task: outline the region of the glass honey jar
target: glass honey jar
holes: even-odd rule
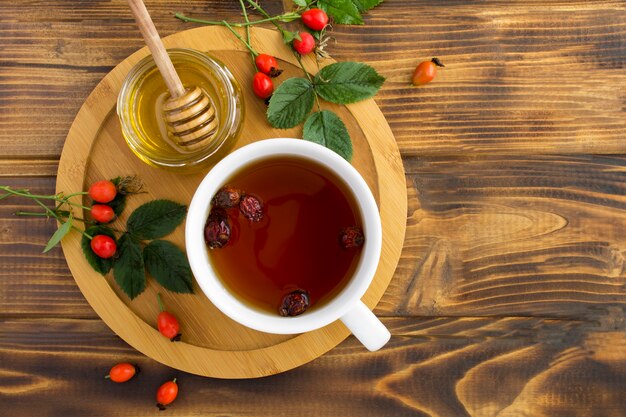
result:
[[[209,98],[216,114],[218,125],[216,132],[211,139],[206,139],[207,145],[195,150],[190,150],[176,144],[168,135],[162,111],[162,104],[170,95],[151,55],[144,58],[133,67],[125,79],[118,97],[117,108],[123,135],[132,152],[149,165],[181,172],[191,172],[211,163],[215,163],[221,157],[234,145],[242,125],[243,115],[243,103],[240,88],[232,74],[224,64],[207,54],[191,49],[169,49],[168,53],[185,88],[199,86]]]

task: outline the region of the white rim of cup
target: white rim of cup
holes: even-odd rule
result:
[[[299,139],[285,138],[276,138],[257,141],[236,150],[224,158],[211,169],[197,188],[188,210],[185,233],[187,255],[194,275],[201,289],[216,307],[233,320],[250,328],[268,333],[281,334],[297,334],[321,328],[339,319],[358,303],[369,287],[377,270],[382,246],[382,228],[377,205],[369,187],[357,170],[347,161],[332,151],[318,144]],[[283,317],[256,309],[235,297],[222,282],[211,266],[203,233],[204,228],[211,206],[211,199],[220,188],[238,171],[252,162],[282,156],[294,156],[314,161],[328,168],[338,176],[352,192],[363,221],[364,234],[366,238],[357,267],[348,283],[332,300],[328,301],[322,306],[295,317]]]

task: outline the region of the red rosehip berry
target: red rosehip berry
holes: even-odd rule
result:
[[[432,58],[432,61],[425,61],[420,63],[416,68],[413,75],[412,79],[412,83],[417,86],[421,85],[426,84],[433,80],[436,74],[437,67],[445,67],[438,58]]]
[[[224,247],[230,239],[231,235],[231,229],[227,215],[224,210],[219,208],[211,211],[204,229],[204,234],[205,242],[210,249],[216,249]]]
[[[339,240],[341,245],[344,249],[350,249],[359,247],[364,244],[365,238],[362,229],[358,227],[352,226],[344,228],[341,232]]]
[[[114,256],[117,248],[115,240],[109,236],[105,235],[96,235],[91,239],[90,246],[93,251],[97,256],[101,258],[106,259],[110,258]]]
[[[257,72],[253,77],[252,86],[254,94],[259,98],[266,99],[270,97],[274,91],[274,86],[271,78],[267,75],[261,72]]]
[[[304,25],[313,30],[317,31],[321,31],[328,24],[329,20],[328,15],[322,10],[317,8],[313,8],[304,12],[301,16],[302,21]]]
[[[112,207],[104,204],[94,204],[91,208],[91,215],[94,220],[100,223],[108,223],[112,221],[115,217],[115,213]]]
[[[278,65],[276,58],[270,55],[266,54],[260,54],[255,57],[255,63],[259,71],[273,78],[279,76],[282,72]]]
[[[261,202],[257,197],[250,195],[246,195],[241,198],[239,205],[240,212],[248,219],[254,222],[260,221],[263,216],[263,206]]]
[[[213,199],[213,203],[216,207],[228,209],[229,208],[235,207],[239,204],[241,197],[241,191],[232,187],[224,186],[217,192]]]
[[[113,200],[117,194],[117,189],[116,185],[112,182],[107,180],[101,180],[91,185],[88,191],[88,195],[95,201],[102,203],[107,203]]]
[[[118,363],[110,369],[109,374],[105,376],[105,378],[117,383],[121,383],[125,382],[129,380],[138,372],[138,368],[132,364],[128,363]]]
[[[167,405],[171,404],[177,397],[179,391],[178,386],[176,382],[176,377],[172,381],[168,381],[161,385],[158,389],[156,395],[157,407],[161,410],[165,410]]]
[[[306,32],[299,32],[300,40],[296,39],[293,40],[292,43],[293,48],[301,55],[306,55],[312,52],[315,48],[315,39],[310,33]]]
[[[285,296],[282,301],[281,305],[279,308],[279,314],[284,317],[290,317],[297,316],[304,313],[308,308],[310,304],[310,299],[309,295],[306,291],[302,290],[295,290]]]
[[[161,297],[161,293],[157,293],[157,299],[159,306],[160,312],[157,318],[157,326],[160,333],[167,338],[172,342],[179,341],[181,337],[180,329],[180,325],[176,317],[172,314],[166,311],[165,311]]]

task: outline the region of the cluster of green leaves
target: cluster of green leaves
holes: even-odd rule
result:
[[[321,69],[314,78],[291,78],[284,81],[276,90],[270,99],[267,114],[268,121],[275,128],[291,128],[306,120],[303,130],[303,138],[323,145],[334,151],[349,161],[352,157],[353,149],[347,128],[338,115],[329,110],[323,110],[318,107],[318,111],[311,114],[315,100],[321,98],[329,102],[339,104],[348,104],[357,102],[374,96],[384,82],[384,77],[380,76],[373,68],[365,64],[353,62],[342,62],[329,65]]]
[[[336,24],[363,24],[362,14],[380,4],[384,0],[319,0],[315,1],[299,0],[292,0],[297,5],[303,7],[308,7],[315,5],[326,12],[333,20]]]
[[[171,291],[181,293],[193,293],[192,273],[184,252],[171,242],[161,239],[169,234],[181,224],[186,215],[187,207],[172,201],[163,199],[150,201],[137,208],[128,219],[125,232],[117,239],[114,230],[104,225],[97,225],[89,228],[84,232],[90,236],[104,234],[115,239],[118,246],[116,257],[108,259],[99,258],[91,248],[88,236],[83,236],[81,244],[84,255],[91,266],[100,274],[105,275],[113,268],[114,279],[123,291],[132,299],[142,293],[146,286],[146,272],[156,279],[159,284]]]

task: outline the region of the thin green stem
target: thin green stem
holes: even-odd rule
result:
[[[161,312],[165,311],[164,305],[163,304],[161,294],[159,291],[157,294],[157,299],[160,311]]]
[[[60,221],[62,220],[57,214],[56,212],[52,210],[38,199],[33,197],[32,199],[39,205],[48,213],[56,219]]]
[[[232,27],[246,27],[251,26],[262,23],[271,22],[278,20],[289,19],[294,19],[298,17],[294,15],[296,14],[284,14],[257,20],[253,21],[247,20],[245,22],[229,23]],[[173,16],[185,22],[190,22],[199,23],[207,25],[212,25],[225,26],[223,21],[212,21],[188,17],[181,13],[177,13]]]
[[[217,25],[224,26],[223,22],[219,21],[211,21],[200,19],[188,17],[181,13],[176,13],[174,16],[180,20],[184,21],[185,22],[190,22],[199,23],[207,25]],[[231,25],[235,26],[239,26],[239,24],[234,23]]]
[[[45,217],[49,218],[50,216],[48,213],[44,212],[31,212],[21,211],[17,211],[13,214],[17,216],[32,217]]]
[[[313,86],[314,82],[311,76],[302,63],[300,54],[296,53],[294,53],[295,56],[298,62],[300,67],[309,81]],[[318,110],[319,111],[321,111],[321,105],[317,93],[314,88],[313,90],[315,99]]]
[[[250,44],[243,39],[231,26],[228,22],[224,21],[223,20],[224,25],[241,41],[254,56],[258,55],[258,52],[255,51]]]
[[[81,233],[82,235],[91,240],[93,239],[93,236],[92,236],[88,234],[83,230],[74,225],[71,225],[72,228],[77,231]]]
[[[14,190],[7,186],[0,186],[0,189],[9,193],[13,195],[25,197],[30,198],[35,200],[40,199],[54,200],[55,201],[84,209],[90,210],[90,208],[76,203],[72,203],[66,199],[70,197],[61,198],[56,195],[38,195],[32,194],[26,190]]]
[[[17,216],[28,217],[43,217],[50,218],[50,214],[47,212],[37,212],[21,211],[17,211],[13,214]],[[63,211],[61,212],[55,211],[57,214],[57,219],[61,219],[64,217],[69,217],[70,213],[67,211]],[[72,217],[72,219],[80,221],[86,224],[95,224],[95,222],[85,219],[78,217]]]
[[[88,193],[89,192],[82,191],[80,192],[78,192],[70,194],[64,197],[66,199],[68,199],[75,196],[82,195],[87,195]]]
[[[246,40],[249,45],[251,44],[250,24],[249,26],[250,21],[247,12],[246,7],[243,1],[244,0],[239,0],[242,11],[244,18],[244,19],[247,24],[245,27],[246,35]],[[256,64],[255,55],[251,53],[251,58],[253,67],[255,68],[255,72],[258,72],[258,68]]]

